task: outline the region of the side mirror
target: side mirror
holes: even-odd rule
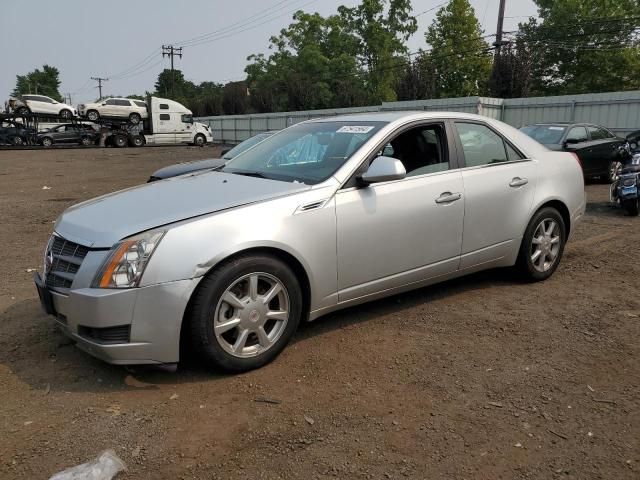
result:
[[[406,169],[400,160],[391,157],[381,156],[374,159],[368,169],[359,179],[364,184],[369,184],[388,181],[399,180],[406,177]]]

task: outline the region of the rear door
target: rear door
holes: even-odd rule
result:
[[[464,232],[461,256],[460,269],[464,269],[503,258],[518,248],[528,221],[537,181],[537,162],[527,158],[498,133],[484,122],[454,121],[454,129],[457,134],[458,149],[463,158],[462,178],[464,183]]]
[[[594,126],[588,126],[587,129],[590,136],[594,170],[597,169],[599,174],[604,175],[608,174],[612,161],[616,160],[618,147],[622,144],[622,140],[617,138],[610,132],[600,127]]]
[[[588,134],[586,126],[582,125],[575,125],[569,129],[564,140],[567,151],[572,152],[577,154],[583,167],[583,171],[586,176],[595,174],[593,173],[597,171],[597,163],[594,159],[593,150],[593,146]]]

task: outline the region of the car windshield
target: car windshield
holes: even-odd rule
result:
[[[231,149],[222,157],[223,159],[230,160],[235,157],[257,144],[274,134],[270,133],[261,133],[263,134],[258,134],[242,142]]]
[[[540,143],[545,144],[560,144],[562,138],[565,132],[566,128],[565,126],[551,125],[531,125],[520,128],[521,131]]]
[[[226,164],[222,171],[236,174],[256,176],[269,179],[310,184],[320,183],[332,175],[366,142],[386,124],[384,122],[331,121],[333,122],[317,122],[300,124],[289,128],[259,143],[253,148],[238,156]]]

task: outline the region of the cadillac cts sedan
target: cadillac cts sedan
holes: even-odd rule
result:
[[[82,349],[112,364],[178,363],[182,347],[193,352],[209,367],[231,371],[244,371],[265,365],[283,351],[301,321],[312,321],[331,311],[490,268],[515,266],[526,280],[537,281],[549,278],[559,265],[566,242],[585,212],[585,192],[580,164],[572,153],[552,152],[523,133],[503,123],[480,116],[457,113],[404,112],[353,115],[308,121],[281,131],[215,170],[180,176],[114,193],[71,207],[58,218],[44,254],[44,275],[36,274],[36,286],[44,308]]]

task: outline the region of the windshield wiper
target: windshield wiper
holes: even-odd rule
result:
[[[236,170],[238,171],[225,171],[225,173],[228,173],[240,175],[253,177],[267,179],[271,179],[263,174],[263,173],[256,171]]]

